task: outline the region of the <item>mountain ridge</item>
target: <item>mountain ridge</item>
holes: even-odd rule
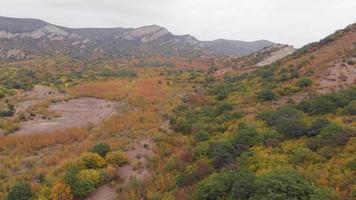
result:
[[[68,54],[72,56],[81,58],[86,57],[98,56],[98,52],[101,52],[99,56],[112,57],[132,57],[152,55],[187,56],[226,55],[243,56],[257,51],[274,44],[274,43],[267,40],[260,40],[249,42],[234,40],[219,39],[211,41],[201,41],[189,34],[183,35],[175,35],[166,28],[158,25],[151,25],[135,28],[122,28],[118,27],[110,28],[71,28],[52,24],[42,20],[30,18],[20,18],[0,17],[0,45],[5,53],[13,50],[30,55],[53,54]]]

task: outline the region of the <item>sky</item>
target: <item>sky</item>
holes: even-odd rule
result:
[[[289,44],[300,47],[311,42],[317,41],[339,29],[343,28],[352,23],[356,23],[356,0],[98,0],[1,0],[0,16],[42,19],[53,24],[74,28],[85,27],[137,27],[155,24],[165,27],[175,35],[190,34],[200,40],[229,39],[252,41],[264,39],[279,43]]]

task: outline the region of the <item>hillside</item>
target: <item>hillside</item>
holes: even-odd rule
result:
[[[33,48],[38,56],[26,54],[27,60],[1,60],[0,65],[0,200],[36,199],[71,200],[114,200],[118,199],[139,200],[226,200],[230,199],[257,200],[354,200],[356,192],[356,72],[356,24],[351,25],[319,41],[296,50],[288,45],[275,44],[242,57],[214,55],[202,58],[160,55],[136,58],[75,59],[68,53],[52,55],[50,50],[62,51],[68,41],[85,43],[88,55],[94,56],[90,50],[100,46],[106,49],[99,53],[109,52],[105,45],[118,41],[116,48],[126,44],[133,52],[142,50],[157,53],[156,44],[169,41],[187,42],[194,46],[197,40],[189,36],[175,36],[160,26],[151,26],[134,29],[70,29],[51,25],[41,21],[8,19],[0,25],[9,27],[0,33],[3,38],[0,43],[11,45],[23,45],[22,48]],[[232,47],[225,49],[219,45],[214,44],[226,53],[236,50]],[[77,52],[74,48],[69,48],[68,52]],[[112,47],[113,56],[118,52]],[[227,45],[235,42],[222,41]]]
[[[155,25],[136,28],[80,28],[76,29],[63,27],[55,25],[36,19],[20,19],[16,18],[0,17],[0,58],[19,60],[38,55],[51,55],[58,54],[69,55],[75,58],[87,58],[110,57],[120,58],[125,57],[143,57],[153,55],[178,56],[191,57],[213,55],[211,54],[224,55],[234,55],[239,56],[251,53],[273,44],[272,42],[266,41],[246,42],[229,40],[199,41],[195,37],[188,35],[184,35],[178,36],[171,33],[165,28]]]

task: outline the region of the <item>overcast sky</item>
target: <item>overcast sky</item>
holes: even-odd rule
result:
[[[291,44],[297,47],[316,41],[339,29],[343,28],[347,25],[356,22],[356,0],[1,0],[0,11],[1,16],[15,17],[38,18],[54,24],[70,27],[136,27],[155,24],[167,27],[173,34],[190,34],[201,40],[209,40],[221,38],[251,41],[262,39],[267,39],[275,42]]]

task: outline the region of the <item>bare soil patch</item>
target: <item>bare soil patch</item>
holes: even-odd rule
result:
[[[356,65],[350,65],[346,63],[342,63],[341,61],[336,63],[335,63],[333,67],[331,67],[325,72],[321,76],[321,78],[318,84],[318,88],[317,91],[322,94],[325,94],[331,92],[340,90],[348,87],[348,86],[356,84]],[[356,63],[356,60],[352,61]]]
[[[36,119],[20,123],[21,129],[14,133],[19,135],[24,134],[43,133],[77,127],[81,127],[85,126],[89,124],[98,124],[106,118],[114,114],[116,110],[116,103],[109,101],[100,99],[90,98],[80,98],[49,105],[48,110],[53,112],[60,116],[60,117],[47,120],[40,119]]]

